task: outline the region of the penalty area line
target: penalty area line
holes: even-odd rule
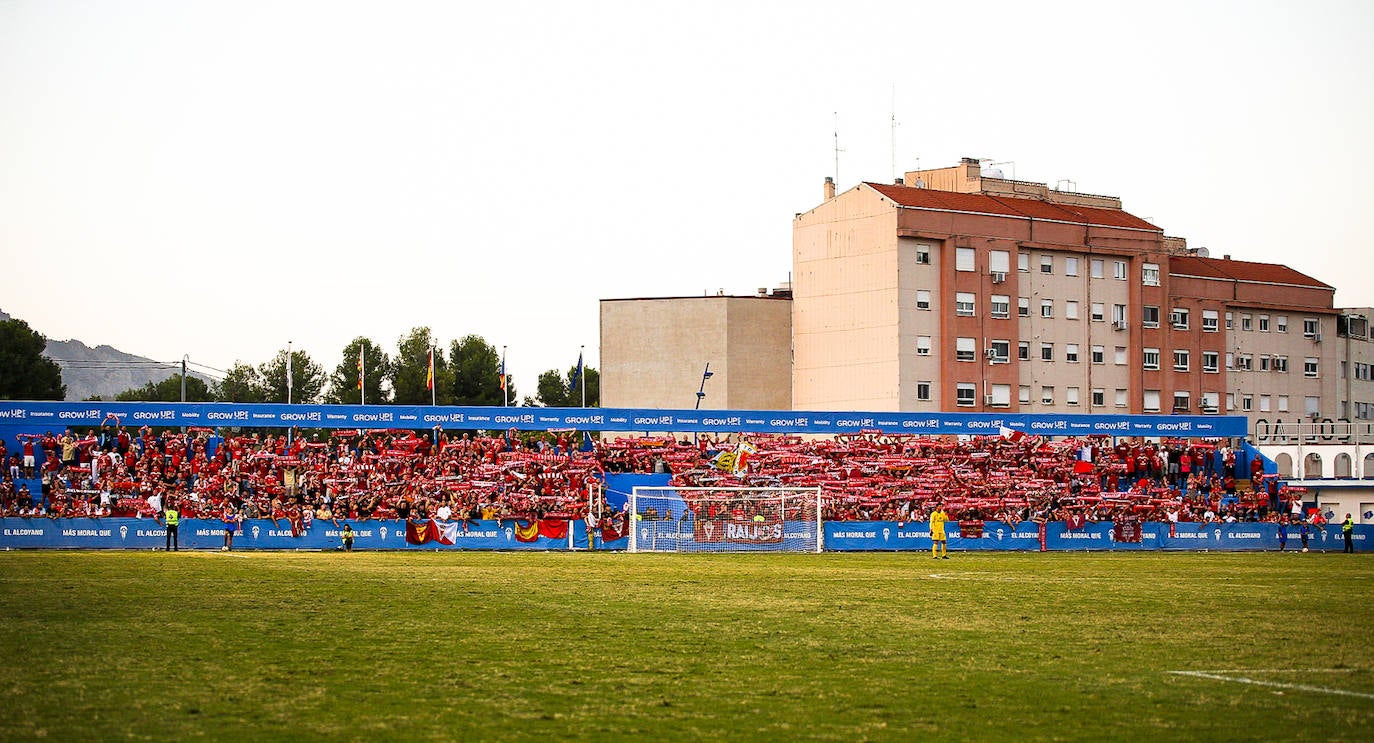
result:
[[[1238,676],[1230,676],[1219,674],[1196,671],[1169,671],[1170,674],[1215,680],[1232,682],[1291,690],[1313,692],[1369,699],[1374,699],[1374,694],[1361,692],[1300,684],[1259,680]]]

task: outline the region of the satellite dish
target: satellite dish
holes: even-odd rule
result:
[[[1199,257],[1206,258],[1210,256],[1210,251],[1205,247],[1199,247],[1196,252],[1196,255]]]
[[[986,177],[998,179],[1004,179],[1004,174],[1002,170],[998,168],[990,168],[986,173]]]

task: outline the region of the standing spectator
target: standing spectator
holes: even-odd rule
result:
[[[1302,545],[1302,552],[1306,554],[1309,550],[1310,524],[1305,520],[1301,522],[1300,529],[1300,537]]]
[[[1280,551],[1284,551],[1286,548],[1287,536],[1288,536],[1287,529],[1288,523],[1286,518],[1281,518],[1277,525],[1279,546]]]
[[[178,536],[178,530],[180,515],[175,502],[169,497],[162,514],[162,521],[166,534],[166,542],[165,551],[179,551]]]
[[[1351,513],[1347,513],[1345,519],[1342,524],[1342,530],[1344,541],[1344,553],[1353,553],[1353,522]]]
[[[223,516],[224,528],[224,544],[222,548],[223,551],[232,551],[233,540],[239,526],[240,517],[237,511],[233,507],[231,503],[226,503]]]

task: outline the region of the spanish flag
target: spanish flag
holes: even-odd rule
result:
[[[434,352],[432,347],[429,352],[428,369],[426,383],[426,389],[433,390],[434,386]]]
[[[530,521],[516,521],[514,527],[514,534],[517,541],[529,543],[537,541],[539,537],[539,522],[532,520]]]

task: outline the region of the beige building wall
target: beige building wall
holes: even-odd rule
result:
[[[802,214],[794,220],[793,327],[794,343],[793,410],[899,410],[902,337],[899,315],[900,273],[898,263],[896,210],[873,191],[859,187]]]
[[[791,302],[785,294],[753,297],[719,296],[601,300],[600,309],[601,400],[603,407],[694,409],[707,362],[713,375],[706,382],[700,409],[788,409],[791,399]]]

